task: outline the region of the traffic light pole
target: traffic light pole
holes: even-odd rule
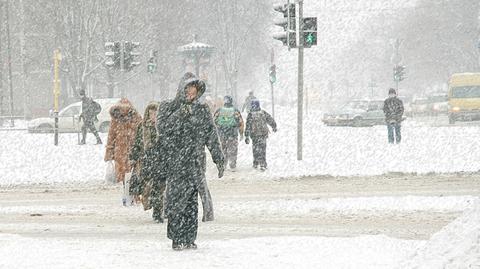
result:
[[[304,56],[303,39],[300,37],[303,37],[303,0],[298,0],[298,33],[297,40],[299,40],[298,45],[298,84],[297,103],[298,101],[297,110],[297,160],[303,160],[303,152],[302,148],[303,140],[303,66]]]
[[[274,81],[270,80],[271,87],[271,91],[272,107],[272,116],[275,120],[275,114],[274,92]],[[271,66],[275,65],[274,64],[274,51],[272,47],[271,52]]]
[[[126,97],[126,91],[124,83],[125,73],[125,62],[124,64],[125,56],[125,41],[123,40],[121,40],[120,45],[120,71],[121,76],[120,83],[118,84],[120,88],[121,97]]]

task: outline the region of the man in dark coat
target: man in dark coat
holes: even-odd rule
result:
[[[200,186],[205,178],[205,146],[208,148],[217,167],[219,177],[223,177],[224,165],[224,158],[211,114],[207,105],[199,103],[198,98],[205,92],[205,83],[188,72],[181,80],[176,98],[170,102],[164,102],[160,104],[157,119],[158,136],[156,148],[160,152],[158,165],[161,165],[167,179],[167,183],[165,213],[168,220],[167,235],[172,241],[172,249],[177,250],[197,247],[195,243],[198,226],[198,194]]]
[[[251,110],[247,117],[245,133],[245,140],[246,144],[249,144],[249,136],[252,140],[253,162],[253,167],[257,169],[258,165],[263,172],[267,168],[266,155],[266,143],[268,136],[269,132],[268,125],[272,128],[273,132],[277,132],[277,127],[276,123],[270,114],[260,108],[260,102],[257,100],[253,100],[251,106]]]
[[[82,112],[78,121],[83,120],[83,124],[81,129],[82,131],[82,139],[80,143],[82,145],[86,143],[87,129],[91,131],[95,136],[98,144],[102,144],[102,142],[94,123],[98,121],[97,116],[101,111],[101,106],[96,102],[92,98],[86,97],[84,90],[80,90],[80,95],[82,102]]]
[[[233,106],[233,100],[231,96],[224,96],[224,106],[220,108],[215,112],[214,117],[214,121],[217,127],[217,128],[222,146],[222,149],[225,156],[225,166],[229,163],[231,169],[235,169],[236,165],[238,150],[238,139],[239,133],[243,140],[244,126],[243,119],[241,115],[240,111]]]
[[[389,97],[384,101],[384,105],[383,110],[385,115],[388,133],[388,140],[392,145],[395,140],[398,145],[401,141],[401,125],[404,109],[403,103],[397,96],[395,89],[391,88],[389,90]]]

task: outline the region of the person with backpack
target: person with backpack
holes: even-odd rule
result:
[[[82,134],[82,138],[80,144],[82,145],[86,144],[87,129],[91,131],[95,136],[98,144],[102,144],[102,141],[95,126],[95,122],[99,122],[97,117],[101,110],[102,109],[99,103],[95,102],[92,98],[86,96],[85,90],[80,90],[80,95],[82,103],[82,113],[80,114],[79,121],[83,120],[83,124],[81,128]]]
[[[217,127],[223,152],[225,156],[225,167],[229,163],[231,169],[235,169],[236,165],[238,150],[238,134],[240,133],[241,138],[243,138],[244,130],[244,126],[243,119],[241,115],[240,111],[233,106],[233,100],[231,96],[224,96],[224,106],[220,108],[215,112],[214,117],[214,121]]]
[[[401,123],[403,119],[404,108],[403,103],[397,96],[396,89],[390,88],[388,93],[389,97],[384,101],[384,105],[383,109],[387,126],[388,134],[388,140],[390,144],[393,144],[395,141],[398,145],[401,141]]]
[[[251,104],[251,108],[250,112],[247,117],[245,133],[245,143],[248,144],[252,138],[253,166],[255,169],[259,166],[262,171],[265,171],[267,167],[266,156],[266,141],[268,137],[269,131],[268,125],[271,127],[273,132],[277,132],[277,126],[275,121],[271,115],[265,111],[261,109],[259,100],[253,100]]]

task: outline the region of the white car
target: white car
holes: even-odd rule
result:
[[[385,124],[385,117],[383,111],[384,100],[355,100],[348,102],[339,109],[333,111],[329,113],[324,114],[322,121],[328,126],[351,126],[356,127],[367,126],[380,125]]]
[[[81,102],[77,102],[67,106],[59,112],[59,119],[58,124],[59,132],[80,132],[83,123],[79,123],[79,117],[81,113]],[[97,116],[98,120],[95,124],[96,128],[101,132],[108,132],[110,125],[110,118],[109,109],[115,104],[119,102],[120,98],[107,98],[103,99],[95,99],[95,101],[99,103],[102,108],[101,112]],[[50,117],[37,118],[29,121],[27,125],[28,132],[33,133],[46,133],[54,131],[55,120],[52,114]]]

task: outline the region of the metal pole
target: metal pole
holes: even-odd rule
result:
[[[57,146],[58,144],[58,117],[59,103],[58,101],[60,92],[59,81],[59,70],[60,52],[57,48],[54,52],[54,104],[54,115],[55,119],[54,128],[54,145]]]
[[[10,101],[10,105],[11,127],[15,126],[13,115],[14,111],[13,94],[13,82],[12,71],[11,56],[11,52],[10,31],[10,22],[9,4],[10,0],[6,0],[6,23],[7,45],[7,53],[8,69],[9,81]]]
[[[20,59],[21,73],[20,71],[21,77],[21,84],[23,96],[24,106],[23,111],[24,109],[24,119],[26,120],[31,118],[30,103],[30,91],[26,85],[27,81],[26,60],[25,62],[26,57],[25,42],[25,16],[23,0],[19,0],[20,18],[21,22],[20,23]]]
[[[121,83],[119,83],[119,87],[121,87],[120,91],[121,93],[121,97],[126,97],[126,91],[124,77],[125,79],[125,68],[124,63],[125,57],[124,52],[125,54],[125,41],[123,40],[121,40],[120,49],[120,61],[121,79]]]
[[[272,107],[272,116],[275,120],[275,114],[274,91],[274,82],[272,81],[270,81],[271,87],[271,91]],[[274,64],[274,50],[272,47],[271,52],[271,66],[275,65]]]
[[[3,2],[0,1],[0,116],[3,116],[4,112],[4,98],[3,77],[3,70],[4,64],[3,66],[2,47],[2,33],[4,21],[3,10]],[[3,118],[0,118],[0,127],[3,126]]]
[[[194,60],[195,70],[195,74],[197,77],[197,79],[200,75],[200,54],[199,52],[195,52]]]
[[[302,151],[303,137],[303,59],[304,61],[303,46],[303,0],[298,0],[298,14],[299,28],[297,40],[299,40],[298,44],[298,88],[297,103],[298,101],[297,116],[298,125],[297,128],[297,160],[303,160]]]

